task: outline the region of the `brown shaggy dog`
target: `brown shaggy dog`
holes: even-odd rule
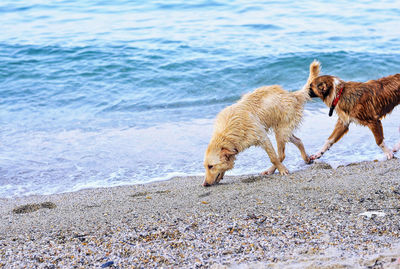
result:
[[[209,186],[220,181],[223,177],[226,171],[233,168],[236,155],[251,146],[260,146],[265,149],[273,165],[263,174],[273,174],[277,168],[282,175],[288,174],[288,171],[282,163],[285,157],[285,144],[290,141],[298,147],[305,162],[309,164],[310,160],[306,153],[302,141],[292,134],[299,125],[303,116],[304,105],[309,98],[309,94],[308,90],[311,80],[319,75],[319,63],[315,61],[310,65],[310,72],[308,80],[303,89],[295,92],[289,92],[284,90],[278,86],[267,86],[256,89],[254,92],[246,94],[236,103],[222,110],[217,116],[213,135],[205,153],[204,165],[206,172],[205,178],[203,186]],[[270,130],[274,130],[277,143],[278,157],[267,135]]]
[[[375,137],[376,143],[383,151],[388,159],[393,158],[393,152],[385,145],[381,119],[393,110],[400,102],[400,74],[397,74],[376,80],[371,80],[364,83],[360,82],[345,82],[336,77],[327,75],[317,77],[310,83],[310,97],[320,97],[328,107],[331,107],[330,113],[330,117],[334,109],[338,115],[338,119],[335,127],[332,133],[323,146],[316,154],[310,156],[312,160],[320,158],[332,145],[342,138],[344,134],[348,132],[349,124],[353,122],[369,127]]]

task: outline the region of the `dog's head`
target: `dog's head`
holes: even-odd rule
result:
[[[226,171],[233,168],[235,159],[238,152],[236,149],[230,149],[218,146],[214,146],[212,141],[206,150],[204,163],[205,171],[205,178],[202,186],[210,186],[216,183],[219,183],[223,177]]]
[[[333,93],[335,92],[335,89],[339,82],[339,81],[336,77],[327,75],[323,75],[325,76],[319,76],[313,79],[310,84],[309,93],[310,97],[318,97],[324,100]]]

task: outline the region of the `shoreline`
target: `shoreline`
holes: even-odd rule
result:
[[[400,268],[400,165],[398,159],[380,162],[361,162],[333,169],[327,164],[320,162],[286,176],[275,175],[269,176],[248,175],[227,177],[218,185],[207,188],[201,186],[202,176],[177,177],[170,180],[134,185],[80,190],[76,192],[0,199],[0,268],[32,266],[125,268],[129,266],[150,267],[191,267],[202,266],[218,268],[233,267],[245,268],[282,267],[326,267],[330,268],[380,266],[387,268]]]

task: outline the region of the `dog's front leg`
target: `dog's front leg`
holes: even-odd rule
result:
[[[343,123],[339,118],[332,133],[323,146],[316,154],[310,156],[311,161],[312,160],[319,159],[326,151],[330,149],[331,146],[342,138],[348,131],[348,125]]]
[[[273,147],[271,142],[267,136],[264,141],[262,143],[262,147],[264,148],[268,155],[273,165],[266,171],[262,173],[263,175],[270,174],[273,169],[274,172],[276,168],[278,169],[281,175],[286,175],[289,173],[287,169],[281,162],[278,158],[278,157]],[[284,152],[284,148],[283,146],[283,150]]]
[[[286,143],[283,137],[284,137],[283,135],[276,131],[275,130],[275,134],[277,145],[278,157],[281,164],[284,161],[285,157],[285,147]],[[265,171],[264,170],[263,174],[266,175],[274,174],[274,173],[277,168],[275,165],[273,165]]]
[[[394,155],[393,156],[393,151],[386,146],[384,142],[384,138],[382,125],[380,120],[377,121],[372,123],[370,123],[367,125],[373,133],[376,143],[382,150],[388,159],[392,159]]]

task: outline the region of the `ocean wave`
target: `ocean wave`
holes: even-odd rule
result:
[[[302,86],[308,75],[308,66],[315,58],[322,62],[324,74],[336,75],[347,80],[356,80],[360,81],[396,73],[400,64],[400,54],[384,54],[364,52],[337,51],[320,53],[306,52],[259,56],[243,55],[224,57],[210,57],[207,49],[201,51],[190,47],[185,49],[188,56],[183,55],[178,60],[167,57],[168,51],[148,51],[134,47],[114,46],[98,48],[93,46],[77,47],[10,45],[0,44],[0,50],[12,50],[13,54],[1,56],[4,64],[0,68],[0,79],[3,83],[0,92],[1,104],[6,111],[11,103],[14,108],[18,105],[42,108],[65,107],[80,108],[94,113],[126,110],[137,111],[172,108],[232,102],[243,94],[263,85],[278,84],[289,90],[297,90]]]
[[[166,110],[170,109],[194,107],[209,106],[217,104],[230,104],[239,99],[241,96],[227,96],[219,98],[201,100],[185,101],[166,103],[142,104],[131,104],[133,103],[125,100],[120,101],[116,104],[110,105],[103,109],[101,112],[105,112],[116,111],[120,112],[122,111],[129,112],[127,111],[136,112],[146,111],[161,110]]]

